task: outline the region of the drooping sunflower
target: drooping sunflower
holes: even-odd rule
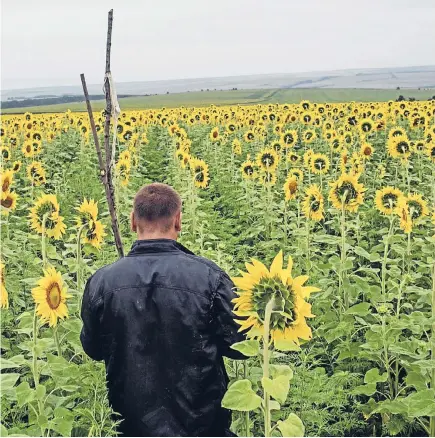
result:
[[[360,150],[360,154],[363,159],[367,160],[372,157],[372,156],[374,152],[374,148],[371,144],[367,143],[363,143],[361,146]]]
[[[90,199],[89,201],[85,198],[83,202],[76,209],[79,214],[76,218],[76,222],[77,228],[88,224],[92,220],[96,220],[98,215],[98,204],[94,200]]]
[[[248,180],[252,180],[256,178],[257,174],[255,167],[255,163],[248,158],[243,164],[242,162],[241,169],[243,178]]]
[[[297,141],[298,139],[298,132],[295,130],[287,130],[281,134],[280,140],[284,147],[285,148],[293,147]]]
[[[6,192],[2,192],[1,197],[1,205],[2,213],[8,214],[8,213],[16,209],[17,199],[18,197],[16,193],[12,191],[8,191]]]
[[[310,160],[310,170],[315,174],[326,174],[328,171],[330,166],[330,162],[328,157],[324,154],[320,153],[317,153],[313,154]]]
[[[265,148],[257,154],[257,165],[260,169],[268,171],[274,171],[278,165],[279,159],[279,157],[275,150],[271,148]]]
[[[410,142],[406,136],[393,136],[388,141],[388,151],[390,155],[394,158],[408,159],[412,151]]]
[[[177,151],[176,156],[182,168],[184,169],[188,168],[190,159],[191,158],[189,154],[185,152],[180,150],[181,151]]]
[[[306,189],[304,198],[302,204],[302,210],[305,216],[310,219],[317,222],[324,218],[324,198],[318,186],[313,184]]]
[[[334,207],[341,210],[342,206],[346,210],[352,212],[356,212],[361,204],[362,205],[364,197],[364,186],[359,182],[355,176],[347,174],[342,174],[337,181],[333,182],[329,193],[329,199]]]
[[[67,289],[60,273],[56,271],[52,266],[44,270],[44,276],[38,281],[38,285],[32,289],[32,293],[36,306],[36,312],[43,324],[48,322],[50,327],[56,326],[59,318],[63,320],[64,318],[68,317],[68,311],[66,303],[66,299],[72,297],[67,294]]]
[[[375,205],[378,210],[383,214],[388,215],[395,214],[398,206],[401,199],[404,195],[399,189],[389,186],[376,191],[375,200]]]
[[[8,192],[13,182],[14,172],[11,170],[5,170],[7,171],[2,171],[0,175],[0,182],[2,194]]]
[[[5,267],[4,263],[0,261],[0,308],[9,308],[9,304],[8,293],[6,289],[4,267],[5,269]]]
[[[429,215],[429,210],[427,202],[422,198],[422,195],[415,193],[406,196],[402,196],[399,203],[398,208],[398,215],[400,216],[404,209],[406,211],[406,216],[410,219],[407,219],[411,221],[411,225],[414,226],[418,221],[424,217]]]
[[[96,248],[100,248],[103,239],[106,234],[104,230],[104,226],[100,221],[95,219],[91,219],[84,228],[83,233],[83,239],[84,243],[87,243],[91,245]]]
[[[131,167],[131,162],[128,160],[122,159],[124,160],[118,160],[115,167],[116,167],[116,172],[118,176],[121,185],[125,187],[128,185]]]
[[[209,168],[205,161],[201,159],[193,158],[190,162],[190,167],[192,174],[195,187],[206,189],[208,185],[210,180],[209,175]]]
[[[426,155],[427,155],[432,163],[435,163],[435,142],[431,142],[433,143],[428,143],[425,148]]]
[[[42,163],[38,162],[34,161],[36,162],[33,162],[27,166],[27,175],[32,185],[37,186],[39,186],[46,183],[46,175],[45,170],[42,165]]]
[[[30,219],[30,225],[32,229],[41,234],[43,231],[43,219],[46,215],[45,228],[45,232],[48,237],[54,237],[55,239],[59,239],[65,231],[65,225],[63,222],[63,217],[59,215],[59,205],[55,195],[48,195],[44,194],[36,200],[35,205],[31,208],[29,217]]]
[[[304,286],[309,277],[305,275],[292,278],[292,268],[293,262],[290,256],[287,268],[283,268],[283,255],[281,250],[274,259],[269,270],[258,260],[252,259],[251,264],[246,263],[247,272],[241,272],[241,277],[232,278],[237,289],[236,293],[238,297],[233,300],[235,307],[234,313],[238,316],[248,318],[240,322],[240,331],[248,329],[247,337],[254,338],[262,336],[266,306],[273,298],[274,304],[270,325],[271,340],[275,341],[284,339],[300,344],[300,339],[309,340],[312,336],[311,330],[305,320],[314,316],[311,312],[311,305],[305,301],[311,293],[319,291],[317,287]]]
[[[295,199],[296,199],[298,192],[298,180],[296,176],[289,174],[285,182],[283,187],[285,195],[285,199],[288,201]]]

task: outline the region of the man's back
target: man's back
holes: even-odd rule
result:
[[[228,382],[222,356],[242,358],[236,351],[229,349],[233,343],[244,339],[238,332],[239,326],[233,319],[231,300],[235,297],[229,277],[212,262],[196,256],[172,239],[138,240],[127,257],[98,271],[87,283],[82,310],[83,326],[81,338],[84,349],[93,359],[105,361],[110,401],[114,410],[120,413],[125,420],[120,429],[125,435],[144,436],[223,436],[230,424],[230,413],[219,407]]]

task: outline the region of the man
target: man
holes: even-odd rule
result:
[[[228,379],[224,366],[223,355],[235,359],[245,359],[240,353],[231,349],[231,345],[244,339],[234,318],[231,301],[234,297],[233,284],[227,274],[211,261],[195,255],[176,241],[181,230],[181,198],[169,185],[154,183],[144,187],[136,194],[131,219],[131,226],[138,238],[127,257],[100,269],[88,280],[83,297],[81,342],[86,353],[95,360],[105,360],[109,397],[113,409],[123,417],[119,431],[128,436],[232,436],[229,430],[231,414],[220,406],[227,387]]]

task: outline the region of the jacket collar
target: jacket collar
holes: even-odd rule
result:
[[[133,256],[141,254],[151,253],[172,252],[182,251],[183,252],[191,255],[195,254],[182,245],[174,240],[170,239],[149,239],[147,240],[136,240],[133,244],[128,256],[133,255]]]

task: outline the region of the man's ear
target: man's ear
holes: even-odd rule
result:
[[[130,214],[130,221],[131,229],[133,232],[137,232],[137,225],[134,214],[134,212],[133,210]]]
[[[179,233],[180,231],[181,233],[182,225],[182,214],[181,210],[176,214],[175,219],[175,224],[174,222],[175,231]]]

